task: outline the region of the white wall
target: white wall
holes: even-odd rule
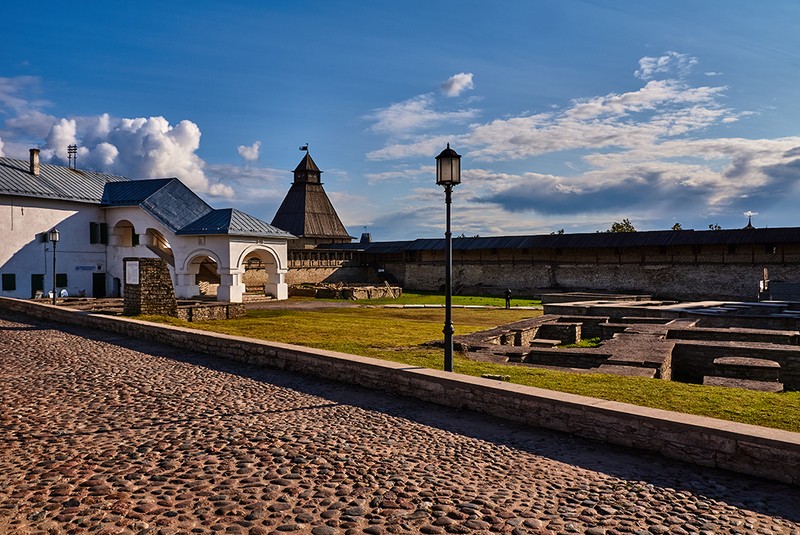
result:
[[[43,274],[45,294],[53,287],[53,266],[52,243],[41,243],[38,235],[55,227],[59,230],[60,238],[56,248],[56,271],[67,275],[67,289],[71,296],[82,291],[91,296],[93,273],[104,273],[106,269],[106,249],[104,245],[90,243],[90,222],[104,222],[104,212],[96,205],[73,202],[21,197],[0,196],[0,274],[15,274],[16,291],[5,291],[0,288],[0,296],[23,298],[32,298],[31,274]]]

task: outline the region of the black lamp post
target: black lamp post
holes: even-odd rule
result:
[[[56,305],[57,290],[56,285],[57,278],[56,275],[56,245],[60,238],[59,232],[55,227],[48,232],[48,237],[49,241],[53,243],[53,291],[52,304]]]
[[[452,322],[452,245],[451,222],[451,196],[453,186],[461,183],[460,157],[447,143],[447,148],[436,157],[436,173],[437,185],[441,185],[445,188],[446,216],[446,230],[445,234],[446,242],[445,250],[446,290],[444,337],[444,370],[453,372],[453,338],[454,328]]]

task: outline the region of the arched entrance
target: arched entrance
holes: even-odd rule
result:
[[[279,258],[276,252],[267,246],[259,245],[249,247],[242,253],[239,265],[244,268],[243,279],[247,292],[271,296],[277,299],[285,299],[289,295],[285,282],[286,267],[280,265]]]
[[[220,263],[217,257],[210,251],[196,251],[189,256],[186,262],[179,270],[176,266],[176,297],[181,298],[192,298],[200,296],[218,296],[220,286],[223,282],[219,267]]]

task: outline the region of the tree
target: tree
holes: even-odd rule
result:
[[[553,235],[563,235],[565,232],[563,228],[556,231],[554,231],[549,234]]]
[[[722,227],[718,224],[709,224],[709,229],[713,231],[722,230]]]
[[[683,230],[681,224],[678,222],[676,222],[672,227],[671,229],[674,231],[678,231]]]
[[[611,228],[605,231],[611,233],[632,232],[636,232],[635,228],[629,219],[625,218],[620,222],[614,222],[611,226]]]

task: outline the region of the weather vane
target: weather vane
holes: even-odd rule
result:
[[[307,154],[309,150],[309,144],[307,143],[304,145],[299,147],[299,150],[304,151],[306,151]]]

